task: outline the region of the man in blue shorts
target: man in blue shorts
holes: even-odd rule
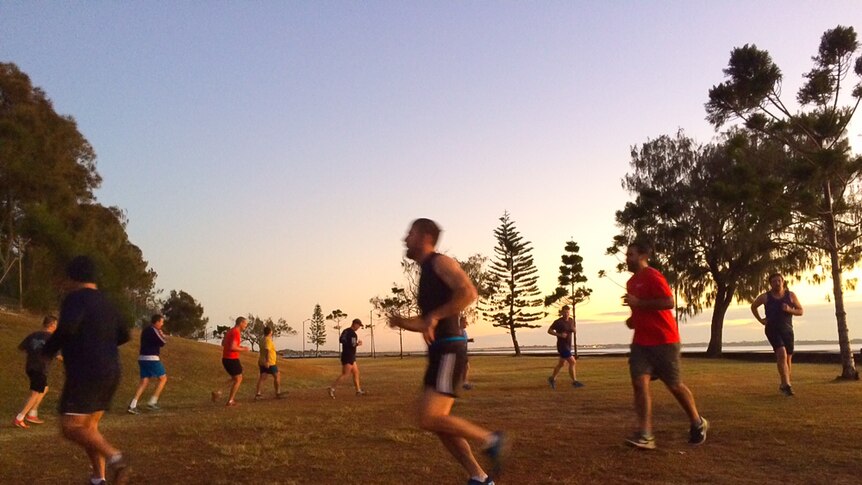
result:
[[[43,420],[38,417],[38,408],[48,389],[47,382],[47,374],[51,360],[46,358],[42,352],[44,345],[57,328],[57,319],[53,316],[46,316],[43,320],[42,329],[27,336],[18,346],[19,350],[25,351],[27,355],[25,369],[27,375],[30,381],[30,394],[21,412],[14,418],[13,425],[19,428],[30,428],[28,423],[37,424],[44,424]]]
[[[469,475],[468,485],[490,485],[494,482],[478,463],[472,452],[468,439],[481,442],[485,453],[491,460],[494,479],[500,476],[506,443],[503,432],[493,432],[464,419],[450,415],[458,390],[461,386],[466,365],[466,338],[462,335],[458,315],[478,296],[475,288],[456,260],[434,251],[441,231],[436,223],[428,219],[418,219],[413,222],[405,239],[406,256],[420,265],[421,271],[417,297],[421,316],[408,318],[397,315],[389,315],[390,327],[422,333],[428,347],[428,365],[424,380],[424,390],[418,410],[418,421],[421,428],[436,434],[444,446]]]
[[[57,329],[44,346],[43,353],[52,358],[61,350],[67,377],[60,398],[59,408],[63,436],[83,448],[91,461],[92,470],[91,483],[96,484],[105,483],[106,469],[112,473],[111,484],[125,484],[128,478],[129,467],[127,458],[103,437],[98,428],[102,416],[109,407],[120,380],[121,372],[118,347],[129,340],[129,329],[114,306],[96,287],[96,267],[90,257],[78,256],[69,263],[66,273],[76,286],[63,300]]]
[[[341,360],[342,368],[342,372],[329,388],[329,395],[333,400],[335,397],[335,389],[341,380],[348,375],[352,375],[356,396],[362,396],[366,393],[361,389],[360,380],[360,374],[356,359],[357,347],[363,344],[359,338],[356,332],[363,324],[359,318],[353,320],[351,326],[345,329],[340,336],[339,340],[342,346]]]
[[[158,399],[166,384],[167,378],[166,371],[160,359],[160,348],[165,345],[166,339],[162,331],[164,324],[164,317],[159,314],[151,316],[151,325],[141,332],[140,343],[140,351],[138,360],[141,379],[135,394],[128,407],[127,412],[131,414],[140,414],[136,404],[149,383],[150,379],[157,379],[157,385],[148,403],[147,408],[153,411],[159,411]]]
[[[277,353],[272,338],[272,328],[267,325],[264,329],[264,338],[260,348],[258,364],[260,373],[256,388],[255,400],[263,399],[261,393],[263,382],[268,376],[273,376],[275,395],[277,399],[283,398],[280,389],[280,373],[277,364]]]
[[[561,317],[552,323],[548,330],[548,334],[557,337],[556,345],[559,358],[558,362],[548,380],[548,385],[555,390],[555,381],[558,374],[564,364],[568,364],[568,371],[572,382],[572,386],[576,388],[584,387],[584,384],[577,380],[576,373],[576,361],[573,351],[573,335],[575,331],[575,324],[574,320],[571,316],[569,305],[564,305],[561,310]]]

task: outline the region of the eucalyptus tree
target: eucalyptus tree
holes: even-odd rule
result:
[[[616,214],[616,221],[621,230],[608,252],[619,255],[633,239],[644,238],[652,241],[659,266],[673,276],[669,280],[674,290],[678,319],[697,314],[712,306],[711,333],[707,354],[715,356],[721,354],[724,317],[734,299],[743,300],[754,298],[761,291],[764,273],[772,269],[797,270],[806,265],[805,252],[781,242],[780,235],[793,221],[781,203],[782,187],[770,174],[779,167],[774,149],[766,144],[756,150],[750,146],[754,141],[740,134],[720,144],[700,145],[679,131],[674,138],[666,135],[631,149],[631,171],[623,180],[623,187],[636,197]]]
[[[489,272],[497,285],[495,290],[484,307],[483,315],[491,319],[493,326],[506,329],[510,334],[517,357],[521,354],[516,332],[520,328],[536,328],[541,325],[533,324],[547,314],[540,309],[542,304],[541,294],[537,285],[538,273],[533,260],[531,243],[524,240],[507,212],[500,218],[501,224],[493,231],[498,244],[494,247],[495,257],[490,266]]]
[[[707,118],[717,129],[733,121],[740,121],[745,128],[777,142],[786,148],[786,192],[792,199],[791,209],[797,222],[787,233],[788,240],[811,251],[830,268],[843,378],[858,379],[850,345],[843,291],[842,272],[858,263],[862,249],[862,199],[859,188],[862,157],[852,154],[846,130],[862,99],[862,58],[854,58],[860,48],[854,28],[839,26],[822,34],[817,55],[812,57],[813,64],[796,96],[800,108],[795,110],[782,101],[782,73],[767,51],[748,44],[732,49],[728,66],[724,70],[726,80],[710,89],[706,106]],[[855,78],[855,86],[848,82],[851,72]]]

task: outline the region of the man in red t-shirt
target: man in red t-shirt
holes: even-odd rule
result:
[[[249,351],[249,347],[241,346],[241,333],[247,326],[249,321],[244,317],[238,317],[235,322],[235,326],[227,331],[222,341],[223,353],[222,363],[224,368],[231,377],[228,383],[230,387],[229,399],[225,405],[232,406],[236,405],[235,397],[242,381],[242,375],[243,371],[241,363],[239,359],[239,352]],[[212,401],[215,402],[221,397],[222,393],[219,389],[212,392]]]
[[[652,250],[647,243],[635,242],[628,246],[626,254],[627,269],[634,274],[627,283],[625,302],[631,309],[631,315],[626,321],[626,325],[634,330],[629,363],[636,410],[640,429],[625,442],[638,448],[652,449],[656,447],[652,429],[652,405],[649,385],[653,376],[661,379],[680,404],[690,419],[690,444],[699,445],[705,441],[709,423],[699,415],[691,391],[680,380],[680,338],[677,324],[671,311],[675,306],[672,293],[665,279],[660,272],[649,266],[648,260]]]

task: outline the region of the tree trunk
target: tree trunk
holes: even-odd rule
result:
[[[518,356],[521,354],[519,344],[516,337],[516,332],[514,324],[510,324],[510,333],[515,351],[515,355]]]
[[[828,245],[831,264],[835,310],[842,367],[841,379],[858,380],[859,376],[855,366],[851,349],[843,298],[842,277],[841,263],[839,257],[835,220],[830,182],[826,181],[824,185],[824,198],[826,209],[824,217],[826,237]]]
[[[717,283],[716,297],[711,320],[711,332],[710,341],[706,353],[708,357],[720,357],[722,350],[723,323],[727,310],[731,304],[735,288],[722,283]]]
[[[399,327],[399,339],[400,353],[399,355],[400,359],[403,359],[403,329]]]

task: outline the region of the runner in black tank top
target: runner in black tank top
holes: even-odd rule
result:
[[[450,413],[457,390],[463,379],[466,362],[466,339],[461,333],[458,318],[460,312],[475,300],[477,294],[474,286],[456,261],[434,251],[440,231],[435,223],[427,219],[418,219],[412,224],[405,240],[408,258],[419,263],[421,270],[418,299],[421,316],[410,318],[393,315],[389,317],[389,326],[422,333],[428,346],[428,367],[424,379],[425,391],[420,402],[418,420],[421,428],[435,433],[449,451],[470,475],[468,485],[488,485],[494,483],[478,463],[472,453],[467,439],[484,442],[486,453],[492,462],[492,473],[496,478],[500,473],[505,441],[502,432],[492,432],[465,420],[451,417]]]
[[[792,357],[794,350],[794,337],[791,317],[803,315],[803,309],[796,295],[785,288],[785,281],[781,274],[776,273],[769,276],[770,291],[759,296],[751,305],[751,310],[757,320],[765,326],[765,334],[775,352],[780,381],[779,391],[788,396],[792,396],[796,394],[791,386],[792,362]],[[762,304],[765,308],[765,318],[760,317],[758,309]]]

